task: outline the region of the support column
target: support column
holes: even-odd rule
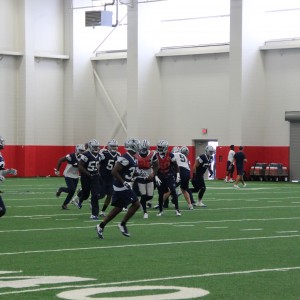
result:
[[[259,48],[264,42],[263,30],[264,10],[260,0],[231,0],[230,23],[230,105],[231,109],[228,118],[230,123],[229,134],[229,138],[232,144],[241,145],[264,145],[264,140],[263,120],[265,115],[265,100],[264,77],[263,58]]]
[[[148,138],[152,145],[156,143],[155,137],[160,125],[161,116],[160,103],[162,101],[159,66],[155,55],[160,49],[159,45],[160,13],[160,2],[138,3],[134,0],[132,5],[128,7],[128,12],[127,67],[127,128],[128,136],[135,136],[141,139]],[[153,111],[156,111],[154,116]]]

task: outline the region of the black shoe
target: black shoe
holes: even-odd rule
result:
[[[149,201],[147,204],[148,209],[149,208],[153,207],[152,206],[152,205]]]
[[[103,229],[101,228],[99,224],[96,226],[96,228],[97,234],[100,239],[104,239],[103,233]]]
[[[127,229],[126,225],[121,225],[121,223],[119,223],[118,226],[119,229],[124,236],[129,237],[130,237],[130,235]]]
[[[62,205],[62,210],[68,210],[70,209],[66,206],[68,205]]]
[[[56,193],[56,196],[57,198],[60,197],[60,196],[62,192],[61,188],[59,188]]]

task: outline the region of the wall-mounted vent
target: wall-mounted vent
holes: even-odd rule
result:
[[[105,26],[112,26],[112,12],[110,11],[86,11],[85,14],[85,25],[86,27]]]

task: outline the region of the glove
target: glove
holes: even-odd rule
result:
[[[9,174],[13,175],[17,175],[17,170],[15,169],[9,169]]]
[[[127,182],[125,181],[123,184],[124,187],[128,190],[132,189],[131,188],[131,185]]]
[[[179,183],[180,181],[180,174],[178,173],[177,172],[176,183]]]
[[[5,177],[1,175],[0,176],[0,181],[5,181]]]
[[[162,182],[158,177],[159,176],[155,176],[155,181],[158,187],[159,186],[160,186]]]
[[[55,167],[54,169],[54,172],[56,176],[59,176],[60,174],[59,169],[58,171]]]

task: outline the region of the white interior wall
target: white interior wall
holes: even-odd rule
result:
[[[11,55],[2,57],[0,61],[0,105],[6,109],[0,120],[1,133],[10,144],[68,145],[84,142],[93,137],[98,138],[102,144],[114,136],[121,143],[126,137],[110,105],[94,77],[93,66],[99,75],[105,88],[126,125],[127,62],[123,60],[96,61],[92,64],[90,58],[105,34],[100,37],[101,28],[84,28],[83,10],[64,11],[62,0],[43,1],[39,0],[1,0],[0,23],[1,33],[5,27],[5,34],[0,34],[0,51],[25,51],[24,57]],[[229,89],[229,54],[219,54],[157,58],[161,77],[149,83],[147,106],[141,115],[135,116],[140,138],[149,137],[153,145],[159,138],[167,138],[170,144],[191,145],[193,139],[218,139],[220,145],[232,144],[228,124],[228,118],[236,119],[231,109]],[[263,51],[265,90],[265,98],[255,100],[255,109],[251,109],[251,98],[246,106],[249,110],[247,126],[242,132],[247,145],[285,146],[289,144],[289,123],[284,121],[284,111],[299,110],[299,91],[300,50],[296,49]],[[36,52],[64,54],[70,54],[70,60],[60,60],[48,58],[40,60],[34,57]],[[152,103],[150,90],[161,89],[161,98]],[[21,21],[21,7],[25,7],[24,25]],[[66,23],[73,26],[67,36],[65,29]],[[200,128],[208,128],[208,135],[202,136]],[[157,117],[157,110],[163,110],[161,116]],[[255,90],[255,81],[248,88]],[[72,13],[72,18],[68,20],[67,13]],[[36,7],[30,13],[29,7]],[[24,38],[25,44],[20,43]],[[155,124],[154,130],[151,123]]]
[[[285,111],[300,111],[300,79],[299,75],[300,67],[300,49],[282,49],[280,50],[271,50],[264,53],[264,60],[266,84],[266,109],[264,115],[265,139],[265,144],[283,146],[289,145],[289,122],[285,121]]]
[[[178,57],[161,58],[161,77],[163,94],[162,109],[166,112],[161,122],[161,130],[163,135],[172,145],[191,145],[193,139],[209,138],[210,139],[219,139],[221,143],[225,143],[227,139],[227,119],[226,112],[228,108],[229,82],[228,66],[229,62],[228,54],[210,54],[208,55],[182,56]],[[206,128],[209,130],[207,136],[202,136],[201,129]]]

